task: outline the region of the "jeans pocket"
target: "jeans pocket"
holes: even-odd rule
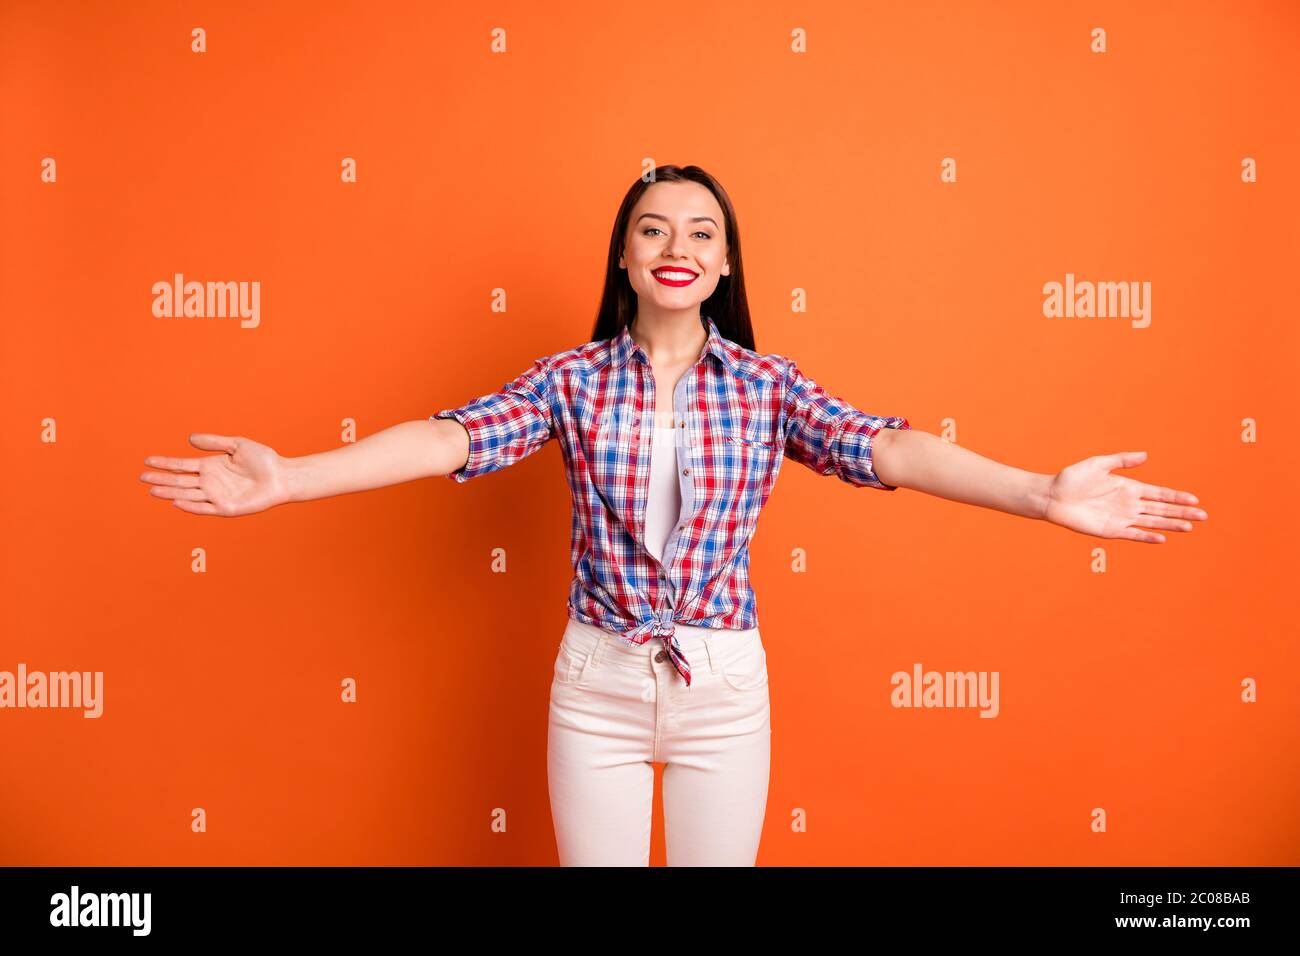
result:
[[[590,654],[586,654],[574,649],[567,640],[561,643],[554,666],[554,678],[555,682],[568,685],[578,682],[585,673]]]
[[[757,690],[766,687],[768,680],[765,648],[757,636],[747,639],[745,648],[733,659],[724,663],[721,668],[721,674],[724,682],[735,691]]]

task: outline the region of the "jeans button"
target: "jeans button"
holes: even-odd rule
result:
[[[654,659],[657,662],[663,662],[667,656],[666,651],[660,650],[656,655]]]

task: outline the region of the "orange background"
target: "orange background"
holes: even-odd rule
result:
[[[772,679],[773,770],[760,864],[1300,864],[1294,477],[1296,473],[1297,5],[1276,3],[697,3],[668,16],[631,4],[0,3],[4,617],[0,669],[105,671],[104,717],[65,710],[0,711],[0,862],[8,864],[555,864],[545,773],[547,688],[567,612],[569,501],[558,447],[463,487],[441,477],[225,521],[183,514],[138,481],[147,454],[190,455],[189,432],[249,435],[291,456],[337,447],[344,418],[367,434],[491,392],[544,356],[590,339],[613,214],[643,161],[704,165],[737,203],[759,352],[780,352],[856,407],[938,433],[951,418],[963,447],[1047,474],[1090,455],[1146,449],[1149,463],[1123,474],[1196,493],[1210,519],[1158,546],[1100,539],[919,493],[860,490],[787,462],[752,545],[754,582]],[[1001,712],[891,709],[889,674],[924,667],[1001,672]],[[177,272],[198,280],[262,282],[262,324],[151,316],[152,284]],[[1042,285],[1069,272],[1081,280],[1151,281],[1152,321],[1043,318]],[[651,863],[664,862],[659,793]],[[358,184],[339,182],[344,156],[358,159]],[[359,703],[339,703],[345,676],[359,681]],[[490,53],[492,28],[507,29],[508,54]],[[1240,182],[1242,157],[1258,160],[1259,182]],[[1242,678],[1258,680],[1259,703],[1240,702]],[[1095,26],[1107,29],[1109,53],[1089,52]],[[58,160],[58,184],[39,181],[45,156]],[[207,809],[208,832],[190,832],[191,808]],[[208,53],[189,51],[194,26],[207,29]],[[1108,832],[1090,832],[1091,808],[1106,808]],[[507,549],[509,573],[490,572],[494,547]],[[957,183],[939,181],[944,156],[958,160]],[[792,548],[808,551],[808,573],[790,572]],[[808,290],[808,313],[790,312],[793,288]],[[509,293],[507,314],[488,310],[495,287]],[[792,29],[807,30],[808,53],[790,52]],[[207,574],[189,570],[194,547],[207,549]],[[1107,549],[1107,573],[1089,570],[1093,548]],[[1242,443],[1242,419],[1258,421],[1259,442]],[[45,417],[57,420],[57,443],[39,440]]]

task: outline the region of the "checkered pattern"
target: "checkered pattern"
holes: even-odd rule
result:
[[[567,603],[571,618],[619,633],[634,645],[658,636],[689,687],[691,670],[674,635],[675,622],[709,628],[748,629],[757,625],[756,605],[748,574],[749,544],[784,457],[856,486],[892,490],[872,470],[872,442],[880,428],[909,429],[906,418],[870,416],[826,392],[787,358],[774,354],[760,355],[722,337],[712,319],[701,316],[709,337],[699,363],[685,373],[687,405],[678,409],[694,498],[693,510],[663,551],[669,567],[663,567],[645,548],[645,520],[653,436],[654,380],[647,356],[625,328],[610,340],[594,341],[535,361],[532,367],[500,389],[457,408],[438,411],[430,419],[453,418],[463,423],[471,439],[468,462],[447,477],[459,482],[495,472],[535,452],[553,437],[560,442],[573,501],[571,557],[575,571]]]

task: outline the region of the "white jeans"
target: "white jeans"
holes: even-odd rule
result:
[[[754,866],[765,814],[770,769],[770,716],[766,654],[757,630],[720,630],[675,624],[678,641],[691,667],[692,683],[689,688],[667,658],[664,643],[658,636],[637,647],[626,644],[617,634],[569,618],[557,655],[549,705],[548,758],[549,795],[561,866],[647,866],[649,861],[655,761],[664,763],[663,798],[668,866]]]

